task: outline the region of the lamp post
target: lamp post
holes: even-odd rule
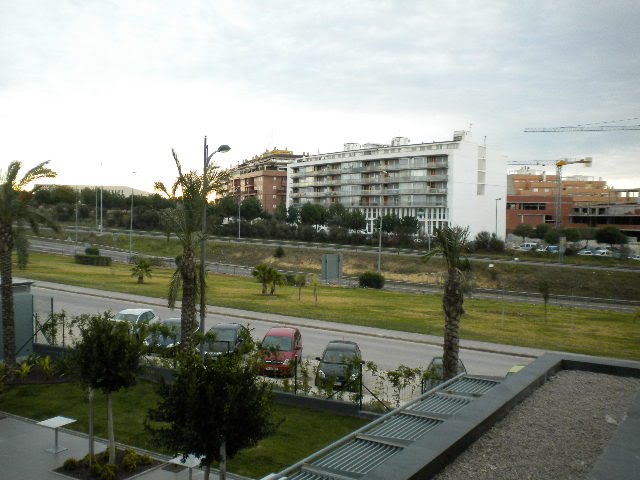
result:
[[[501,198],[496,198],[495,201],[495,233],[497,239],[498,237],[498,201],[500,201],[503,199]]]
[[[238,240],[242,239],[241,238],[241,179],[239,179],[238,192]]]
[[[210,154],[208,152],[207,138],[205,135],[204,140],[204,156],[203,179],[202,190],[203,188],[203,204],[201,232],[201,253],[200,276],[200,323],[199,330],[204,335],[205,325],[205,277],[206,271],[205,267],[206,253],[206,224],[207,194],[208,186],[207,182],[208,178],[208,168],[211,159],[215,153],[222,152],[224,153],[229,151],[230,147],[224,144],[220,145],[217,150]],[[201,354],[204,354],[204,344],[200,345]]]
[[[378,273],[381,273],[381,258],[382,236],[382,216],[383,194],[383,190],[384,186],[381,182],[380,195],[380,205],[378,211],[379,231],[378,260],[377,269]],[[385,175],[388,173],[382,169],[381,175]]]
[[[133,202],[134,196],[133,187],[131,187],[131,198],[130,217],[130,221],[129,242],[129,261],[131,264],[132,252],[132,238],[133,216]],[[133,175],[137,172],[133,171],[132,173]]]

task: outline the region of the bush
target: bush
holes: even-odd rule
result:
[[[284,250],[282,246],[278,246],[275,251],[274,253],[274,257],[277,258],[281,258],[285,256],[285,254]]]
[[[367,271],[360,274],[359,279],[359,286],[362,288],[372,288],[381,289],[384,287],[385,279],[383,275],[377,272],[373,272]]]
[[[84,265],[105,266],[110,266],[112,262],[111,257],[104,256],[88,255],[76,254],[74,257],[75,263]]]
[[[77,470],[79,465],[79,461],[73,458],[68,458],[63,464],[63,469],[69,471]]]
[[[123,458],[122,465],[125,471],[131,473],[136,471],[138,464],[138,455],[135,451],[127,450]]]
[[[100,480],[116,480],[117,478],[117,469],[116,465],[110,464],[106,464],[102,469],[100,476]]]
[[[99,249],[96,247],[86,247],[85,250],[85,255],[88,255],[99,256]]]

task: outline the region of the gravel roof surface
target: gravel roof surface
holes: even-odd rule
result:
[[[609,440],[624,417],[635,395],[640,394],[640,379],[577,371],[564,370],[559,372],[516,407],[501,421],[496,424],[434,478],[438,480],[469,479],[488,479],[495,480],[516,479],[557,480],[586,478]]]

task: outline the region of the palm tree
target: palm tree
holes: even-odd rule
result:
[[[252,274],[262,285],[262,295],[267,295],[268,285],[272,282],[273,276],[274,268],[265,264],[261,264],[256,266],[252,272]]]
[[[168,198],[177,200],[176,206],[163,212],[163,221],[168,231],[175,234],[182,246],[182,253],[176,260],[177,267],[170,282],[168,294],[168,304],[170,308],[174,307],[180,288],[182,288],[181,327],[181,346],[188,352],[192,345],[192,335],[197,326],[196,317],[196,306],[199,295],[205,295],[200,291],[199,284],[204,285],[204,279],[199,278],[196,260],[196,253],[198,242],[202,239],[201,226],[203,209],[206,205],[206,200],[210,193],[219,191],[228,179],[229,173],[225,171],[219,171],[217,165],[210,163],[202,175],[194,170],[184,173],[176,153],[172,149],[172,154],[178,170],[178,176],[170,190],[161,182],[155,182],[154,188]]]
[[[52,178],[56,176],[55,172],[46,167],[48,161],[43,162],[26,172],[19,181],[18,177],[22,162],[12,161],[5,172],[0,171],[0,265],[4,353],[4,360],[7,365],[14,366],[16,361],[15,325],[12,283],[12,252],[15,247],[17,252],[18,266],[22,268],[26,267],[28,258],[27,253],[28,242],[25,233],[25,225],[29,225],[32,231],[38,232],[40,224],[45,224],[57,230],[57,225],[50,219],[35,209],[31,202],[35,188],[30,193],[24,190],[27,185],[40,178]]]
[[[152,278],[151,271],[152,273],[151,262],[148,258],[140,258],[136,263],[131,269],[133,276],[137,277],[137,284],[144,284],[144,277]]]
[[[439,244],[438,248],[432,250],[424,257],[427,259],[438,253],[442,255],[446,263],[447,269],[447,276],[444,288],[443,303],[443,308],[445,319],[445,326],[443,352],[443,379],[447,380],[457,375],[458,368],[460,319],[463,313],[465,275],[460,268],[460,256],[464,252],[467,241],[468,228],[446,226],[440,229],[436,229],[435,234]]]

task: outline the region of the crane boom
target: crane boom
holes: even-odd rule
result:
[[[629,125],[625,126],[571,126],[561,127],[539,128],[525,128],[524,133],[545,132],[570,132],[593,131],[625,131],[640,130],[640,125]]]

